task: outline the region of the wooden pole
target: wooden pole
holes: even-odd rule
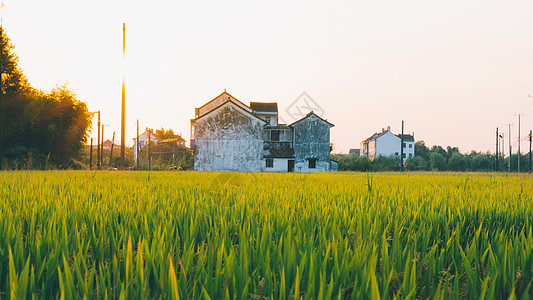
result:
[[[98,118],[97,125],[98,129],[97,142],[97,161],[96,159],[97,166],[97,170],[100,169],[100,111],[98,111]]]
[[[90,170],[92,170],[92,160],[93,144],[93,138],[91,138],[90,147],[90,155],[89,162]]]
[[[122,100],[121,121],[121,170],[125,170],[125,70],[122,77]],[[123,33],[123,65],[125,65],[125,32],[126,28],[125,27],[125,23],[123,23],[123,29],[122,27]]]
[[[102,132],[101,143],[100,160],[101,166],[104,166],[104,126],[106,125],[102,124]]]
[[[399,171],[403,172],[404,170],[404,157],[403,159],[404,152],[403,147],[404,149],[404,122],[402,119],[402,124],[401,141],[401,152],[400,156],[401,162],[401,170]]]
[[[113,134],[111,146],[110,153],[109,165],[111,168],[112,164],[113,150],[114,146],[115,132],[113,132]]]
[[[137,170],[139,170],[139,157],[140,153],[139,136],[139,121],[137,118],[137,134],[136,145],[136,149],[137,157],[136,155]]]

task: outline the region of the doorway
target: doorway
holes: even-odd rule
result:
[[[288,160],[288,172],[294,172],[294,168],[295,162],[294,160]]]

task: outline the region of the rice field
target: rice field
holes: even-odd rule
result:
[[[532,175],[399,173],[268,174],[177,172],[0,171],[0,298],[37,299],[107,299],[155,298],[178,299],[446,299],[527,299],[533,296],[533,179]]]

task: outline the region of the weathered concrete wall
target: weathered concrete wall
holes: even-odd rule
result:
[[[312,114],[303,120],[292,125],[294,132],[295,172],[314,172],[329,171],[330,167],[330,125],[319,118]],[[309,160],[315,158],[317,160],[315,169],[309,169]]]
[[[253,172],[262,171],[265,167],[265,162],[263,158],[263,143],[262,134],[264,122],[248,114],[241,107],[231,102],[229,102],[211,113],[195,121],[195,140],[196,144],[195,157],[195,170],[207,170]]]
[[[265,171],[274,172],[288,172],[288,158],[274,158],[273,161],[273,167],[271,168],[265,168]]]

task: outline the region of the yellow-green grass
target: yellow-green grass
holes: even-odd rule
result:
[[[528,175],[468,174],[389,174],[383,173],[269,174],[188,172],[147,172],[22,171],[0,173],[0,298],[103,298],[264,299],[315,299],[470,298],[527,298],[533,295],[531,284],[533,276],[533,177]]]

